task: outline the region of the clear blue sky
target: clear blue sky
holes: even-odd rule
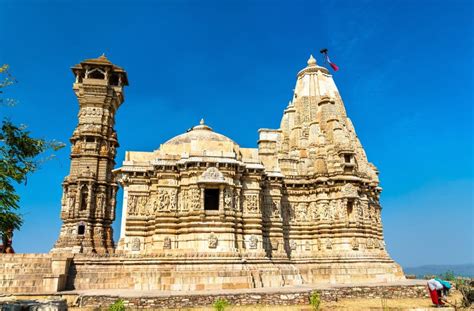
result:
[[[297,71],[304,67],[310,53],[317,55],[320,48],[327,47],[341,69],[334,77],[357,132],[370,160],[380,169],[384,225],[388,249],[393,258],[405,266],[428,264],[453,264],[474,262],[473,219],[473,9],[471,1],[289,1],[285,3],[266,1],[216,1],[122,2],[10,1],[0,0],[0,63],[8,63],[19,83],[10,88],[7,95],[20,101],[15,108],[0,107],[1,116],[8,115],[16,122],[25,123],[36,136],[67,142],[77,122],[78,105],[72,90],[73,76],[68,68],[84,59],[106,54],[108,58],[128,71],[130,84],[126,91],[126,101],[117,115],[117,128],[120,142],[117,163],[121,163],[126,150],[153,151],[163,142],[196,124],[202,116],[210,126],[246,147],[256,147],[258,128],[278,128],[282,112],[291,97]],[[22,230],[15,234],[14,244],[18,252],[48,252],[56,239],[60,226],[61,181],[69,171],[69,146],[59,152],[55,159],[45,162],[39,171],[30,177],[26,187],[19,187],[25,222]],[[114,225],[116,238],[119,232],[119,220]],[[116,213],[121,216],[121,202]]]

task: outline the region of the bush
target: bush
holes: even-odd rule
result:
[[[471,306],[474,302],[474,287],[471,281],[465,280],[459,278],[455,280],[456,288],[462,295],[461,306],[467,308]]]
[[[225,299],[223,298],[219,298],[215,300],[213,304],[213,308],[217,311],[224,311],[226,307],[227,307],[231,304]]]
[[[321,301],[320,298],[320,294],[316,291],[315,291],[311,293],[310,298],[310,305],[312,306],[313,310],[319,310]]]
[[[111,305],[110,305],[108,310],[111,311],[125,311],[125,307],[124,302],[122,299],[119,299]]]

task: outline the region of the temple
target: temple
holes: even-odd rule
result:
[[[122,165],[114,170],[118,139],[114,127],[116,112],[124,100],[123,88],[128,84],[126,72],[103,56],[85,61],[71,68],[76,78],[73,88],[79,101],[79,121],[71,139],[71,171],[64,181],[61,215],[63,224],[52,254],[70,257],[64,284],[65,289],[119,288],[182,290],[269,287],[303,284],[364,282],[369,281],[387,282],[404,279],[403,271],[388,255],[383,238],[378,171],[368,160],[330,73],[311,56],[305,68],[298,72],[293,96],[283,113],[279,129],[259,129],[257,148],[243,148],[230,138],[218,133],[202,120],[196,126],[148,151],[127,151]],[[114,220],[118,183],[123,187],[123,205],[120,238],[117,244],[113,242],[111,225]]]

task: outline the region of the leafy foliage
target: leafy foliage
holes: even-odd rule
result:
[[[108,310],[111,311],[125,311],[126,308],[125,307],[124,301],[121,299],[120,299],[116,301],[111,305],[109,306]]]
[[[461,307],[468,308],[474,303],[474,280],[472,279],[468,279],[456,278],[454,281],[457,290],[462,294]]]
[[[51,141],[51,142],[31,137],[25,126],[17,126],[8,119],[4,119],[1,123],[0,132],[0,232],[4,245],[11,237],[13,230],[19,230],[23,221],[21,214],[18,213],[20,198],[15,190],[14,184],[26,183],[28,174],[34,172],[38,167],[40,163],[36,157],[48,149],[55,151],[63,147],[65,145],[59,142]],[[0,95],[3,95],[2,89],[14,83],[15,81],[8,72],[8,65],[0,66]],[[0,96],[0,103],[4,103],[7,101]]]
[[[219,298],[214,301],[213,306],[214,310],[219,311],[224,311],[230,304],[226,299],[222,298]]]
[[[319,310],[320,308],[321,301],[320,298],[320,294],[316,291],[315,291],[311,293],[310,300],[310,305],[312,306],[313,310]]]

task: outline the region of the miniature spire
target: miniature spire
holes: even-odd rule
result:
[[[316,66],[317,63],[315,58],[314,58],[312,54],[311,53],[310,57],[307,62],[308,66]]]
[[[204,125],[204,118],[201,118],[200,123],[200,125]]]

